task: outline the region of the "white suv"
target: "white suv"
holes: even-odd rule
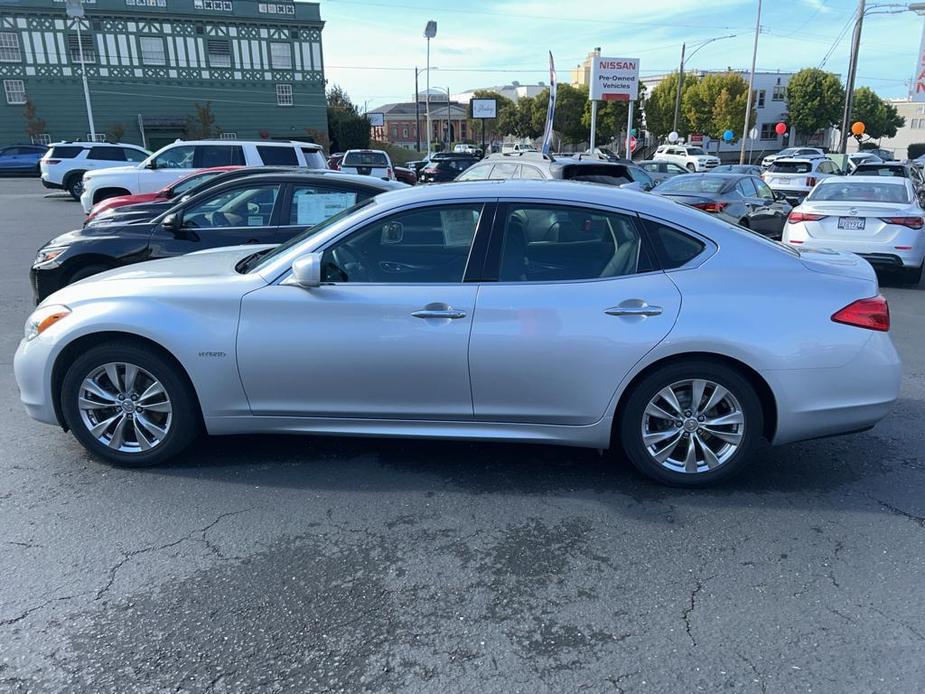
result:
[[[83,190],[82,185],[82,178],[85,172],[92,170],[112,167],[118,163],[136,163],[144,161],[151,153],[135,145],[116,143],[76,141],[78,142],[60,142],[52,144],[40,161],[41,182],[46,188],[67,190],[75,200],[79,199]]]
[[[199,140],[195,141],[178,141],[164,147],[134,166],[103,169],[87,172],[83,179],[83,191],[80,198],[84,211],[88,212],[97,203],[110,197],[153,192],[198,169],[235,165],[244,166],[273,165],[327,169],[321,145],[294,141],[289,142],[221,140]]]
[[[761,163],[761,167],[766,169],[775,161],[779,159],[825,156],[823,149],[812,147],[789,147],[775,154],[771,154],[764,157]]]
[[[835,162],[825,156],[778,159],[773,162],[767,170],[762,173],[762,178],[772,191],[782,193],[791,201],[801,202],[819,181],[827,177],[841,175],[842,171]]]
[[[708,154],[702,147],[689,145],[669,145],[660,145],[653,156],[654,160],[668,161],[679,165],[692,172],[700,172],[709,170],[719,165],[720,161],[718,157]]]
[[[395,180],[394,169],[389,155],[384,150],[360,149],[352,149],[346,151],[340,163],[340,170],[345,173],[374,176],[386,180]]]

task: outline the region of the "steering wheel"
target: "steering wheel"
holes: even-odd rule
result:
[[[344,281],[362,282],[369,281],[368,271],[363,264],[361,256],[347,245],[343,244],[332,250],[332,257],[337,268],[344,277]]]

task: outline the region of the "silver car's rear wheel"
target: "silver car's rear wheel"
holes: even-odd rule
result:
[[[645,410],[642,425],[642,437],[647,450],[653,461],[673,472],[694,474],[716,469],[734,456],[742,440],[746,425],[744,413],[738,399],[725,387],[709,379],[688,379],[673,383],[663,388],[651,398]]]
[[[116,451],[129,454],[149,451],[159,446],[169,433],[173,420],[173,408],[169,397],[163,385],[148,371],[134,364],[123,362],[110,362],[96,368],[83,380],[77,394],[77,406],[82,422],[90,434],[101,444]]]

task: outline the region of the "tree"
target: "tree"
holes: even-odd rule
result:
[[[46,129],[46,121],[38,116],[36,107],[30,98],[27,98],[24,109],[23,114],[26,121],[26,134],[30,137],[30,141],[34,141],[36,137],[44,133]]]
[[[556,109],[553,122],[553,128],[566,143],[575,144],[587,141],[589,137],[589,127],[582,122],[582,116],[588,97],[588,87],[573,87],[567,84],[559,84],[557,88]],[[549,99],[549,88],[538,93],[534,100],[534,106],[532,110],[532,129],[537,133],[534,137],[540,136],[544,132]]]
[[[112,123],[106,133],[108,142],[117,143],[121,142],[125,132],[124,126],[120,123]]]
[[[905,119],[901,116],[893,105],[885,102],[872,90],[868,87],[860,87],[854,91],[852,111],[850,122],[862,121],[865,125],[865,134],[872,139],[879,139],[883,137],[895,137],[897,129],[905,125]]]
[[[645,115],[646,129],[658,139],[662,139],[672,131],[675,101],[678,81],[678,74],[676,70],[659,83],[646,98],[644,111]],[[680,135],[688,135],[691,131],[690,125],[682,108],[679,112],[678,131]],[[682,90],[682,98],[686,94],[699,83],[699,77],[695,75],[685,75]]]
[[[215,125],[215,117],[212,111],[211,102],[206,102],[205,106],[194,102],[195,114],[187,117],[185,132],[188,139],[209,139],[214,137],[221,132]]]
[[[719,141],[726,130],[732,130],[737,133],[741,133],[744,123],[749,89],[747,81],[738,73],[728,72],[726,73],[712,73],[705,76],[689,89],[685,89],[682,99],[682,110],[689,124],[691,132],[701,133]],[[748,128],[755,123],[756,114],[753,108]]]
[[[490,119],[467,119],[467,130],[470,134],[470,138],[474,141],[481,141],[482,135],[482,129],[484,125],[486,143],[511,132],[503,130],[500,125],[509,125],[509,112],[515,108],[513,101],[492,90],[476,90],[472,98],[487,98],[496,99],[497,105],[496,118]]]
[[[598,106],[596,136],[596,142],[603,143],[625,137],[628,112],[628,102],[620,101],[599,101]],[[638,132],[643,128],[644,113],[646,113],[647,103],[645,85],[639,83],[639,90],[633,113],[633,126]],[[590,139],[591,109],[591,100],[586,100],[582,117],[582,124],[588,131],[588,139]]]
[[[538,103],[536,97],[521,97],[510,108],[500,112],[497,126],[499,132],[521,138],[528,138],[533,139],[540,136],[543,131],[542,123],[538,130],[534,123],[534,113],[538,107]],[[546,98],[543,102],[543,113],[545,118],[545,110],[548,99],[548,91],[546,91]]]
[[[790,80],[787,90],[787,104],[791,127],[795,128],[802,141],[806,141],[818,131],[839,124],[842,116],[845,92],[837,76],[817,68],[806,68],[796,73]]]
[[[327,109],[328,135],[332,152],[344,151],[348,149],[367,148],[370,142],[370,123],[365,115],[360,115],[357,108],[352,102],[346,92],[339,85],[334,85],[327,91]]]

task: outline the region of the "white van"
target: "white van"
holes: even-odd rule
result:
[[[506,143],[502,144],[501,153],[513,153],[537,151],[536,147],[528,143]]]

